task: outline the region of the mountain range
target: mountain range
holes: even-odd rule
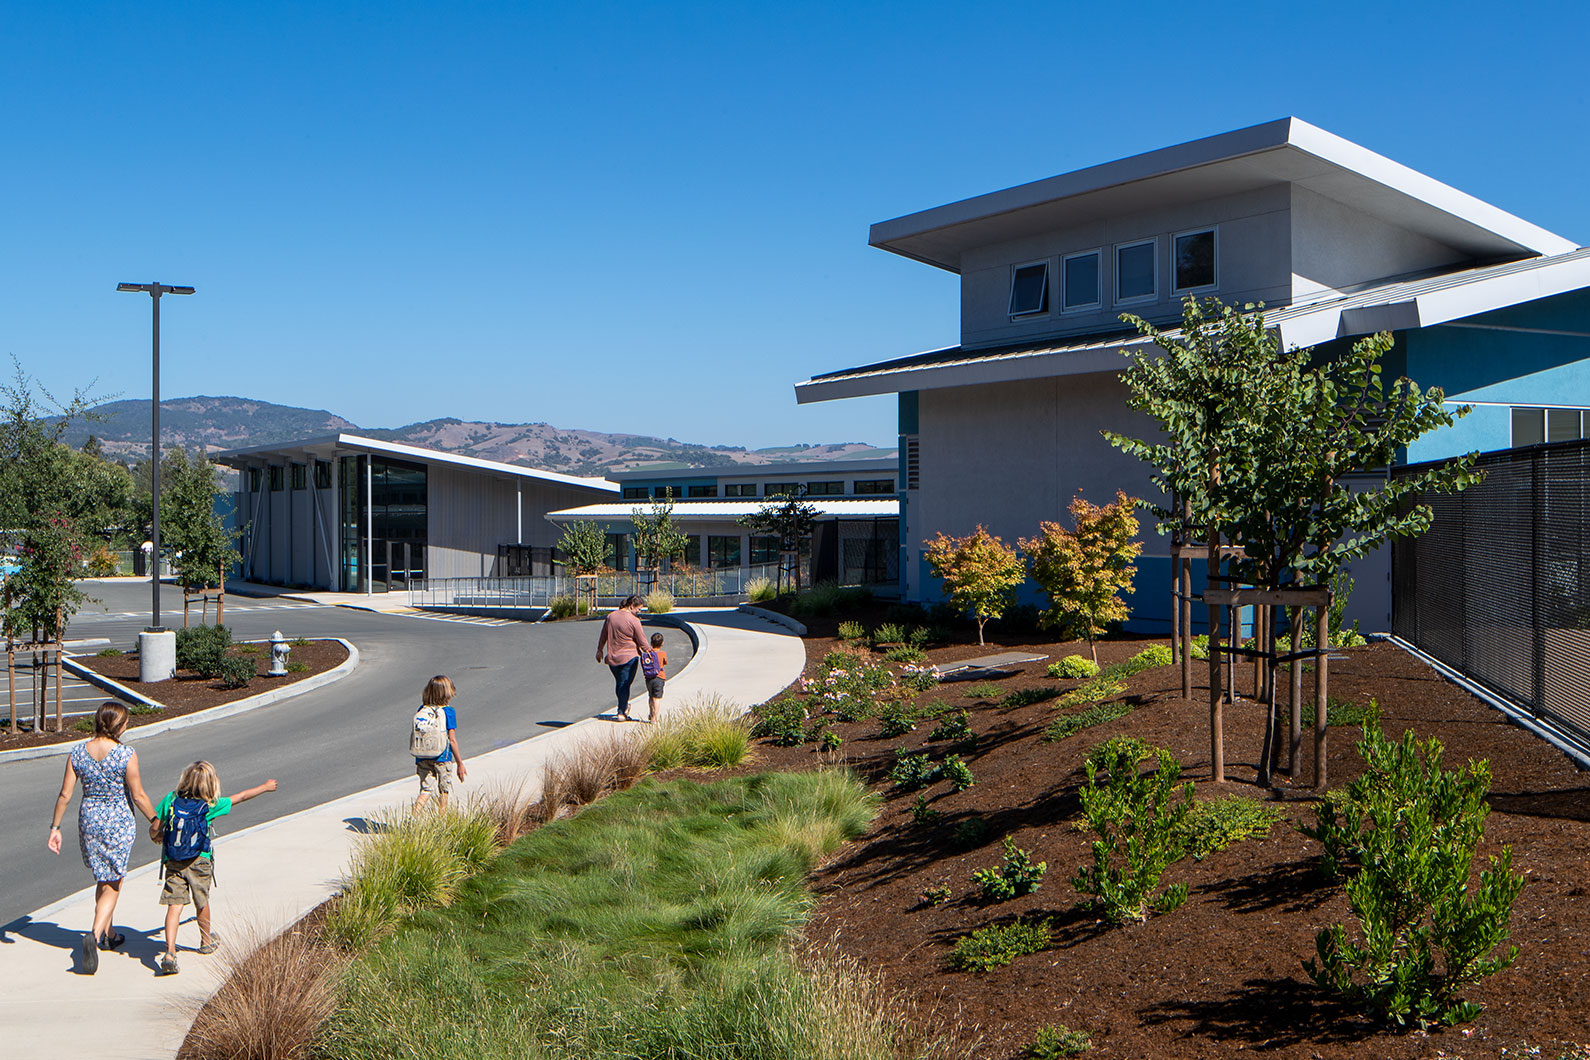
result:
[[[334,413],[235,397],[199,396],[161,401],[162,446],[209,451],[275,444],[343,432],[574,475],[593,476],[640,468],[665,470],[674,467],[743,465],[892,456],[896,451],[858,443],[803,444],[761,449],[685,442],[642,435],[606,433],[539,423],[506,424],[449,418],[429,420],[395,428],[363,428]],[[92,434],[106,457],[128,461],[146,458],[149,452],[150,410],[148,401],[122,400],[96,406],[88,422],[74,424],[63,440],[80,448]]]

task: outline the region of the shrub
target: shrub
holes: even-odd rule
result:
[[[986,820],[976,816],[965,818],[957,823],[951,833],[951,843],[958,848],[967,849],[979,847],[986,841],[989,829]]]
[[[289,673],[302,673],[307,672],[310,668],[308,664],[300,662],[288,662],[285,668]]]
[[[1010,924],[980,928],[957,940],[947,958],[948,966],[955,970],[984,971],[1009,964],[1017,957],[1042,951],[1049,945],[1053,933],[1049,919],[1032,922],[1018,921]]]
[[[1057,698],[1062,694],[1059,688],[1029,688],[1014,691],[1005,696],[1000,700],[999,705],[1005,708],[1014,708],[1031,705]]]
[[[1064,679],[1086,678],[1096,676],[1099,672],[1099,665],[1090,658],[1079,655],[1072,655],[1047,666],[1047,672],[1050,677]]]
[[[939,775],[950,782],[952,790],[956,792],[964,791],[975,784],[973,773],[969,766],[957,754],[949,754],[937,770]]]
[[[928,736],[928,741],[971,739],[973,735],[969,728],[969,712],[962,708],[944,717]]]
[[[222,676],[221,661],[232,644],[232,632],[223,625],[198,625],[176,631],[176,664],[178,668],[188,670],[204,678],[215,678]]]
[[[90,733],[95,731],[94,719],[90,718],[80,718],[72,723],[72,729],[77,732]]]
[[[1134,656],[1134,660],[1142,662],[1144,670],[1172,664],[1173,654],[1169,645],[1159,644],[1152,644]]]
[[[223,687],[229,689],[246,688],[257,674],[257,661],[252,657],[227,654],[223,656],[220,661],[217,674]]]
[[[714,695],[705,695],[667,712],[645,734],[645,747],[654,769],[687,767],[717,769],[738,765],[750,756],[751,728],[733,704]]]
[[[1193,637],[1191,641],[1190,654],[1193,659],[1207,661],[1209,654],[1209,638],[1206,633]]]
[[[920,626],[914,626],[909,631],[906,638],[907,643],[912,647],[921,648],[925,647],[932,638],[929,630]]]
[[[1046,870],[1046,862],[1032,862],[1030,851],[1016,847],[1012,837],[1006,836],[1003,842],[1004,858],[1000,866],[977,870],[972,873],[973,882],[978,884],[985,900],[1003,901],[1028,894],[1039,889]]]
[[[1060,716],[1049,723],[1044,729],[1044,738],[1049,741],[1058,741],[1066,739],[1080,731],[1124,716],[1132,712],[1134,706],[1124,701],[1111,701],[1097,704],[1077,713]]]
[[[902,645],[890,649],[883,654],[883,658],[886,662],[915,664],[924,662],[928,655],[920,648],[909,645]]]
[[[116,555],[103,545],[99,545],[90,555],[85,562],[89,576],[97,578],[111,577],[116,575],[119,570],[119,561]]]
[[[1327,699],[1327,727],[1350,725],[1361,726],[1368,724],[1378,727],[1380,723],[1380,712],[1377,701],[1372,698],[1367,704],[1333,697]],[[1305,702],[1301,711],[1303,728],[1312,729],[1315,723],[1315,706],[1313,702]]]
[[[942,815],[941,812],[929,806],[925,796],[919,794],[910,808],[910,813],[914,823],[925,825],[936,823]]]
[[[844,721],[864,720],[876,714],[878,694],[894,684],[893,675],[883,666],[865,662],[852,652],[837,651],[828,653],[819,665],[817,676],[813,680],[804,682],[804,686],[815,695],[820,711],[834,714]]]
[[[1280,808],[1252,797],[1232,794],[1212,801],[1194,803],[1182,825],[1182,836],[1187,853],[1199,860],[1232,844],[1252,837],[1266,835],[1273,824],[1286,816]]]
[[[861,623],[854,621],[845,621],[838,624],[838,635],[840,639],[849,642],[861,641],[866,638],[866,632]]]
[[[953,891],[948,883],[941,883],[925,888],[921,893],[921,900],[923,904],[933,906],[939,905],[949,900]]]
[[[883,738],[891,738],[901,736],[916,729],[916,718],[909,707],[898,703],[891,703],[882,708],[879,714],[879,735]]]
[[[1181,767],[1168,750],[1157,749],[1158,768],[1143,775],[1138,766],[1141,750],[1129,742],[1107,742],[1086,763],[1087,783],[1078,791],[1088,825],[1099,837],[1093,844],[1093,864],[1080,867],[1072,881],[1079,893],[1093,896],[1092,904],[1113,924],[1146,919],[1150,905],[1162,913],[1178,907],[1186,898],[1186,884],[1175,885],[1152,897],[1163,870],[1183,856],[1182,825],[1192,801],[1192,782],[1181,787],[1182,802],[1174,802]],[[1098,759],[1107,759],[1107,770],[1101,783]]]
[[[323,1025],[336,1008],[339,981],[347,962],[345,958],[308,929],[293,928],[252,945],[242,939],[244,945],[229,945],[223,954],[219,989],[198,1012],[188,1032],[185,1051],[196,1057],[268,1057],[274,1060],[298,1060],[312,1056]]]
[[[111,648],[105,648],[96,653],[99,657],[119,657],[125,655],[121,649]]]
[[[939,674],[933,667],[925,665],[907,665],[902,671],[900,678],[901,685],[912,691],[923,692],[930,690],[938,685],[941,679]],[[919,657],[923,653],[918,652]]]
[[[558,620],[573,617],[576,613],[577,604],[575,598],[571,595],[558,595],[550,598],[548,605],[549,616],[554,620]]]
[[[896,753],[896,761],[887,778],[898,787],[904,790],[912,790],[926,786],[936,778],[937,771],[926,754],[911,754],[900,748]]]
[[[872,641],[875,647],[880,647],[892,645],[899,645],[905,641],[905,633],[901,626],[897,624],[886,622],[876,628],[872,635]]]
[[[970,698],[985,701],[999,700],[1005,692],[999,685],[991,681],[984,681],[967,687],[964,694]]]
[[[1317,959],[1304,962],[1308,973],[1320,987],[1343,996],[1381,1018],[1402,1024],[1471,1021],[1482,1010],[1460,998],[1462,989],[1514,963],[1518,947],[1490,956],[1509,936],[1511,909],[1523,887],[1523,877],[1511,874],[1511,847],[1492,857],[1473,891],[1468,887],[1472,864],[1488,812],[1489,764],[1472,761],[1462,770],[1442,769],[1443,746],[1436,740],[1419,741],[1411,729],[1395,744],[1375,725],[1365,724],[1358,748],[1366,771],[1348,785],[1345,796],[1319,806],[1317,826],[1301,830],[1324,845],[1326,865],[1348,873],[1346,893],[1362,941],[1352,941],[1341,923],[1321,931],[1316,938]]]
[[[765,578],[754,578],[747,583],[746,590],[749,601],[754,604],[758,604],[772,601],[776,599],[778,595],[777,588],[772,580]]]
[[[1028,1047],[1027,1054],[1033,1060],[1058,1060],[1079,1055],[1092,1047],[1091,1037],[1084,1032],[1071,1030],[1062,1024],[1045,1026],[1039,1030],[1033,1043]]]
[[[837,610],[856,607],[870,599],[871,591],[863,587],[839,587],[835,582],[825,581],[817,584],[807,591],[800,594],[791,602],[790,611],[794,616],[830,616]]]
[[[1062,695],[1060,706],[1065,707],[1101,701],[1123,693],[1127,690],[1124,684],[1107,676],[1102,675]]]
[[[799,745],[806,739],[803,730],[807,717],[805,705],[795,697],[782,695],[753,708],[753,713],[756,719],[750,734],[755,738],[767,739],[777,746],[790,747]]]
[[[312,642],[308,637],[298,636],[293,638],[288,642],[290,646],[296,648],[306,647]]]
[[[658,588],[647,594],[645,604],[648,612],[656,614],[666,613],[672,610],[675,602],[673,594],[667,590]]]
[[[839,749],[842,743],[842,739],[839,734],[831,730],[825,729],[818,735],[817,742],[820,748],[825,751],[834,751]]]

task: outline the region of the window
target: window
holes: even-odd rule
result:
[[[315,461],[315,489],[329,489],[331,484],[332,467],[330,461],[319,460]]]
[[[844,481],[826,481],[810,482],[806,484],[806,491],[808,496],[832,496],[844,494]]]
[[[738,535],[728,536],[708,535],[707,540],[708,566],[715,569],[720,568],[736,567],[740,566],[741,540]]]
[[[261,472],[259,468],[248,468],[248,487],[250,492],[259,492],[261,488]]]
[[[919,435],[915,434],[901,436],[902,446],[905,458],[905,490],[916,490],[920,488],[920,452]]]
[[[675,499],[681,497],[683,492],[679,486],[675,485],[661,485],[653,488],[652,493],[653,498],[658,499]]]
[[[694,485],[687,487],[686,497],[690,498],[716,498],[718,495],[718,488],[716,484],[711,485]]]
[[[787,495],[796,492],[798,484],[794,483],[767,483],[764,487],[764,496],[770,497]]]
[[[681,565],[699,570],[701,565],[702,547],[702,538],[697,535],[689,535],[686,539],[686,543],[682,556]]]
[[[1157,269],[1157,240],[1149,240],[1136,243],[1116,246],[1116,302],[1120,304],[1155,300],[1157,293],[1156,275]]]
[[[757,497],[757,488],[755,483],[744,483],[742,484],[728,484],[724,486],[724,496],[729,497]]]
[[[649,496],[649,489],[643,486],[639,487],[630,486],[622,487],[622,499],[647,499]]]
[[[295,491],[307,489],[307,469],[305,464],[290,464],[290,488]]]
[[[854,495],[891,495],[895,493],[895,483],[893,479],[875,479],[871,480],[856,480],[853,489]]]
[[[780,557],[780,539],[775,536],[753,536],[749,538],[750,554],[749,561],[751,565],[763,565],[777,563]]]
[[[284,467],[277,465],[271,465],[269,468],[269,489],[273,492],[282,491],[284,487]]]
[[[613,564],[616,570],[629,570],[628,547],[628,535],[610,533],[605,535],[608,545],[612,548]]]
[[[1062,300],[1062,310],[1067,311],[1099,306],[1101,302],[1100,283],[1100,255],[1097,250],[1068,256],[1063,259],[1062,270],[1063,295]]]
[[[1013,317],[1048,312],[1048,262],[1043,262],[1016,267],[1013,271],[1012,277],[1009,315]]]
[[[1566,409],[1551,409],[1546,411],[1546,442],[1574,440],[1584,437],[1581,427],[1583,418],[1580,410]]]
[[[1213,287],[1217,284],[1217,246],[1215,228],[1177,234],[1174,238],[1174,290],[1179,291]]]
[[[1590,410],[1515,407],[1511,411],[1511,446],[1518,447],[1590,437]]]

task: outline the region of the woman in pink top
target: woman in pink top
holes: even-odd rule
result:
[[[614,677],[617,702],[617,717],[622,720],[631,720],[628,710],[632,684],[639,666],[640,655],[649,648],[638,613],[643,599],[638,595],[631,595],[605,619],[599,637],[596,654],[597,661],[606,663]]]

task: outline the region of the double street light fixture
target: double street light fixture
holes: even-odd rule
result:
[[[160,568],[161,546],[159,515],[161,476],[160,471],[161,452],[160,443],[160,298],[166,294],[193,295],[196,288],[189,286],[164,285],[156,282],[145,284],[121,283],[116,286],[119,292],[147,293],[151,296],[153,309],[152,370],[152,505],[151,538],[152,622],[149,632],[161,632],[160,587]]]

